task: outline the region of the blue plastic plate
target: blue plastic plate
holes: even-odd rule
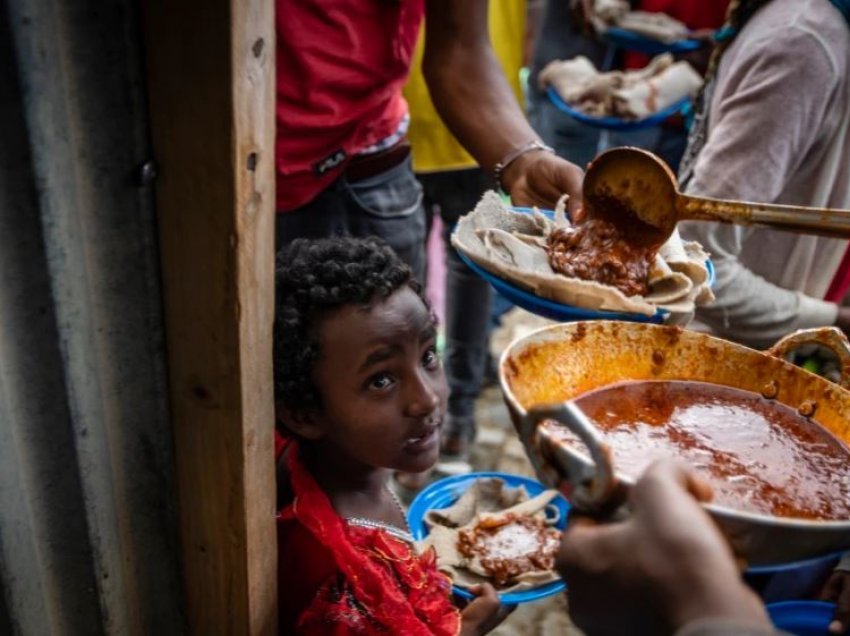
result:
[[[826,636],[828,632],[828,627],[835,610],[835,604],[819,601],[784,601],[766,605],[769,616],[777,628],[798,636]]]
[[[620,28],[612,27],[602,34],[602,38],[610,44],[623,49],[645,53],[649,55],[656,55],[667,52],[674,53],[684,53],[697,50],[704,44],[698,40],[688,39],[667,43],[652,39],[634,32]]]
[[[531,313],[560,322],[568,322],[584,320],[614,320],[660,324],[667,318],[668,312],[658,310],[652,317],[642,314],[592,310],[568,305],[537,296],[530,292],[485,270],[460,251],[457,251],[460,257],[469,268],[484,279],[508,300]],[[706,261],[709,279],[709,286],[713,286],[715,275],[712,261]],[[531,208],[515,207],[514,211],[527,214],[533,213]],[[552,219],[555,213],[550,210],[539,210]]]
[[[787,573],[804,568],[816,567],[821,564],[831,561],[836,561],[843,555],[844,551],[840,551],[834,553],[794,562],[767,566],[761,566],[749,567],[744,573],[748,575],[771,575]]]
[[[500,472],[477,472],[444,478],[429,485],[415,497],[408,510],[408,523],[415,540],[422,540],[429,533],[423,518],[428,510],[446,508],[453,504],[477,479],[495,477],[503,479],[508,487],[524,486],[530,497],[535,496],[546,489],[544,485],[531,478]],[[508,605],[520,604],[538,600],[562,592],[566,587],[563,581],[559,580],[529,590],[500,594],[501,603]],[[566,526],[569,505],[563,497],[559,496],[552,501],[558,508],[560,515],[555,527],[563,530]],[[454,593],[470,600],[474,596],[466,589],[458,586],[453,586]]]
[[[596,117],[588,115],[572,107],[566,103],[552,86],[546,90],[550,101],[560,110],[568,114],[577,120],[589,126],[616,131],[631,131],[645,129],[660,125],[671,116],[682,113],[692,100],[687,96],[646,118],[637,120],[626,120],[614,117]]]

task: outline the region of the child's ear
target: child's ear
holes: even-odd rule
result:
[[[320,420],[315,411],[308,409],[301,409],[295,410],[284,407],[278,407],[277,411],[279,420],[291,431],[301,438],[312,440],[318,440],[324,436],[324,431],[320,424]]]

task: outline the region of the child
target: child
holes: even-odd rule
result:
[[[387,485],[391,471],[424,472],[436,462],[448,388],[436,350],[436,321],[410,272],[390,248],[377,239],[332,238],[314,241],[297,240],[281,255],[276,276],[276,315],[274,329],[274,374],[278,416],[286,431],[279,444],[278,479],[279,504],[278,525],[281,633],[328,634],[483,634],[503,619],[497,596],[489,584],[461,613],[450,604],[450,580],[436,570],[434,552],[417,553],[405,521],[403,509]]]

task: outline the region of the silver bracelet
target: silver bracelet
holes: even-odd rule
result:
[[[497,185],[500,189],[505,190],[502,184],[501,179],[504,170],[515,160],[520,156],[526,153],[539,150],[549,152],[555,154],[555,150],[551,147],[546,145],[538,140],[532,140],[514,149],[510,152],[499,162],[494,167],[493,172]]]

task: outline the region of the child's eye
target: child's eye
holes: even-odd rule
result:
[[[369,384],[369,388],[380,390],[383,390],[388,388],[393,384],[393,380],[391,376],[387,374],[383,373],[374,376],[370,379]]]
[[[431,369],[436,368],[439,364],[439,358],[434,348],[430,348],[423,354],[423,363],[426,368]]]

